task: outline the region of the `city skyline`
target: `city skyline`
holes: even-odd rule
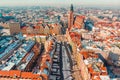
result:
[[[82,1],[80,0],[43,0],[45,1],[39,0],[10,0],[1,0],[0,5],[0,80],[58,80],[120,80],[120,9],[118,0],[87,0]]]
[[[59,6],[70,5],[72,2],[74,5],[81,6],[79,5],[84,6],[92,6],[92,7],[97,6],[100,7],[98,6],[105,7],[120,7],[119,2],[120,4],[120,1],[118,0],[104,0],[106,1],[102,0],[93,0],[95,1],[91,0],[49,0],[51,1],[47,0],[42,1],[44,0],[3,0],[0,2],[0,6],[37,6],[41,5],[42,6],[47,6],[45,5],[50,6]]]

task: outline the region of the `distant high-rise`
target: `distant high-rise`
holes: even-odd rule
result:
[[[73,15],[74,9],[73,8],[73,4],[71,4],[70,11],[68,17],[68,30],[70,30],[73,25],[73,21],[74,17]]]
[[[9,23],[10,34],[12,34],[10,35],[16,34],[20,32],[21,32],[20,25],[19,23],[15,22],[13,23]]]

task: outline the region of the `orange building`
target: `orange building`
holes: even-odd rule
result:
[[[26,26],[21,29],[22,33],[26,35],[45,35],[54,34],[58,35],[61,34],[61,25],[57,23],[53,23],[55,24],[37,24],[36,26],[32,27],[26,27]]]
[[[52,27],[52,34],[56,34],[57,35],[61,34],[61,26],[60,25],[56,23],[57,24],[54,24],[50,27]]]
[[[84,22],[85,16],[83,16],[77,15],[74,22],[74,28],[78,28],[79,29],[83,28],[84,24]]]

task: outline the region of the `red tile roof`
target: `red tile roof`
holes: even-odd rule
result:
[[[35,79],[35,80],[42,80],[39,74],[33,74],[32,72],[22,72],[18,70],[10,70],[10,71],[0,71],[0,80],[1,80],[1,78],[4,78],[7,77],[7,80],[10,78],[10,80],[12,80],[13,78],[16,78],[14,80],[16,79],[17,80],[21,79],[21,78],[25,80],[25,79],[30,79],[31,80],[32,79],[32,80]],[[4,80],[6,80],[4,79]],[[3,79],[2,80],[3,80]]]
[[[5,77],[9,76],[9,71],[0,71],[0,76]]]
[[[22,78],[33,79],[33,74],[30,72],[22,72],[21,75]]]
[[[17,70],[10,70],[9,72],[9,76],[12,77],[17,76],[15,77],[20,77],[21,73],[21,71]]]

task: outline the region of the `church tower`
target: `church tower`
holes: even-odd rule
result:
[[[73,26],[73,22],[74,16],[73,15],[74,9],[73,8],[73,4],[71,4],[70,11],[68,15],[68,30],[70,30]]]

